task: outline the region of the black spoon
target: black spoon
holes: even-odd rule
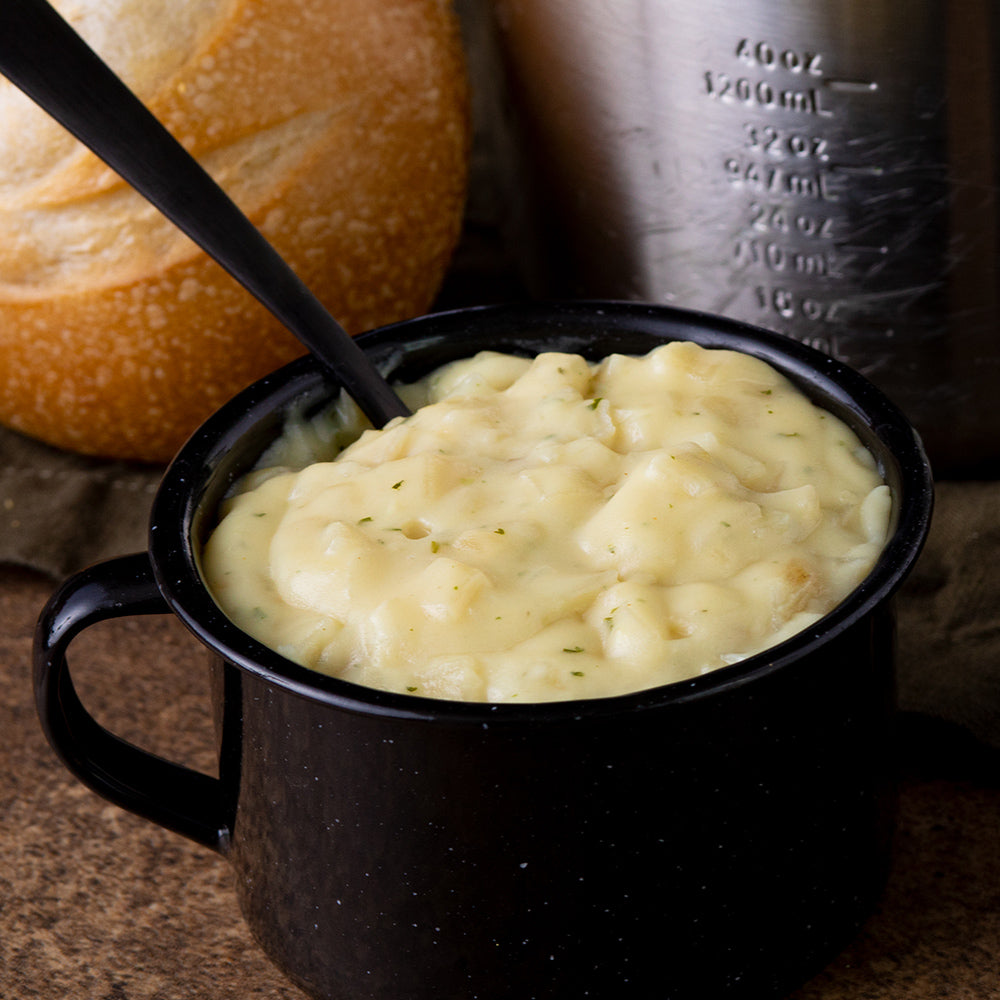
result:
[[[376,427],[409,411],[370,360],[221,188],[46,0],[0,0],[0,72],[73,134],[192,239],[272,312],[334,375]]]

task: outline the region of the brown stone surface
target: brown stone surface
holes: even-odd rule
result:
[[[33,708],[29,658],[34,621],[52,586],[49,578],[17,568],[0,566],[0,997],[10,1000],[89,998],[96,1000],[295,1000],[303,995],[269,964],[242,923],[226,862],[210,852],[117,809],[82,787],[54,757],[44,740]],[[1000,767],[958,730],[941,723],[903,726],[901,810],[894,865],[883,904],[855,942],[826,970],[794,995],[794,1000],[920,1000],[943,997],[955,1000],[1000,996]],[[156,751],[209,772],[213,766],[204,661],[200,648],[172,618],[145,618],[105,623],[88,630],[73,646],[73,669],[84,701],[104,724]]]
[[[240,917],[227,863],[211,852],[106,803],[77,782],[50,751],[35,715],[30,672],[30,651],[34,620],[52,588],[50,579],[19,570],[0,568],[0,996],[7,1000],[254,1000],[293,1000],[304,995],[275,970],[255,944]],[[175,620],[157,617],[96,625],[73,645],[73,669],[84,701],[99,719],[123,735],[182,762],[210,771],[214,767],[204,663],[199,648]]]

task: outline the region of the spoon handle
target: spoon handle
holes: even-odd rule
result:
[[[290,329],[326,366],[376,426],[409,411],[366,355],[221,188],[46,0],[0,0],[0,72],[87,146],[212,257]]]

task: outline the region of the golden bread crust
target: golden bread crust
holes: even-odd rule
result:
[[[186,0],[183,21],[189,28],[185,56],[177,66],[146,54],[134,65],[115,67],[186,147],[196,155],[351,333],[425,312],[439,287],[460,230],[466,183],[468,136],[465,78],[457,22],[449,4],[435,0]],[[304,350],[252,297],[93,156],[20,105],[14,119],[43,149],[0,168],[0,421],[58,446],[93,454],[152,461],[165,461],[204,418],[241,388]],[[149,16],[149,44],[169,46],[156,11],[179,0],[89,0],[89,7],[128,7],[133,17]],[[24,96],[0,92],[0,108]]]

